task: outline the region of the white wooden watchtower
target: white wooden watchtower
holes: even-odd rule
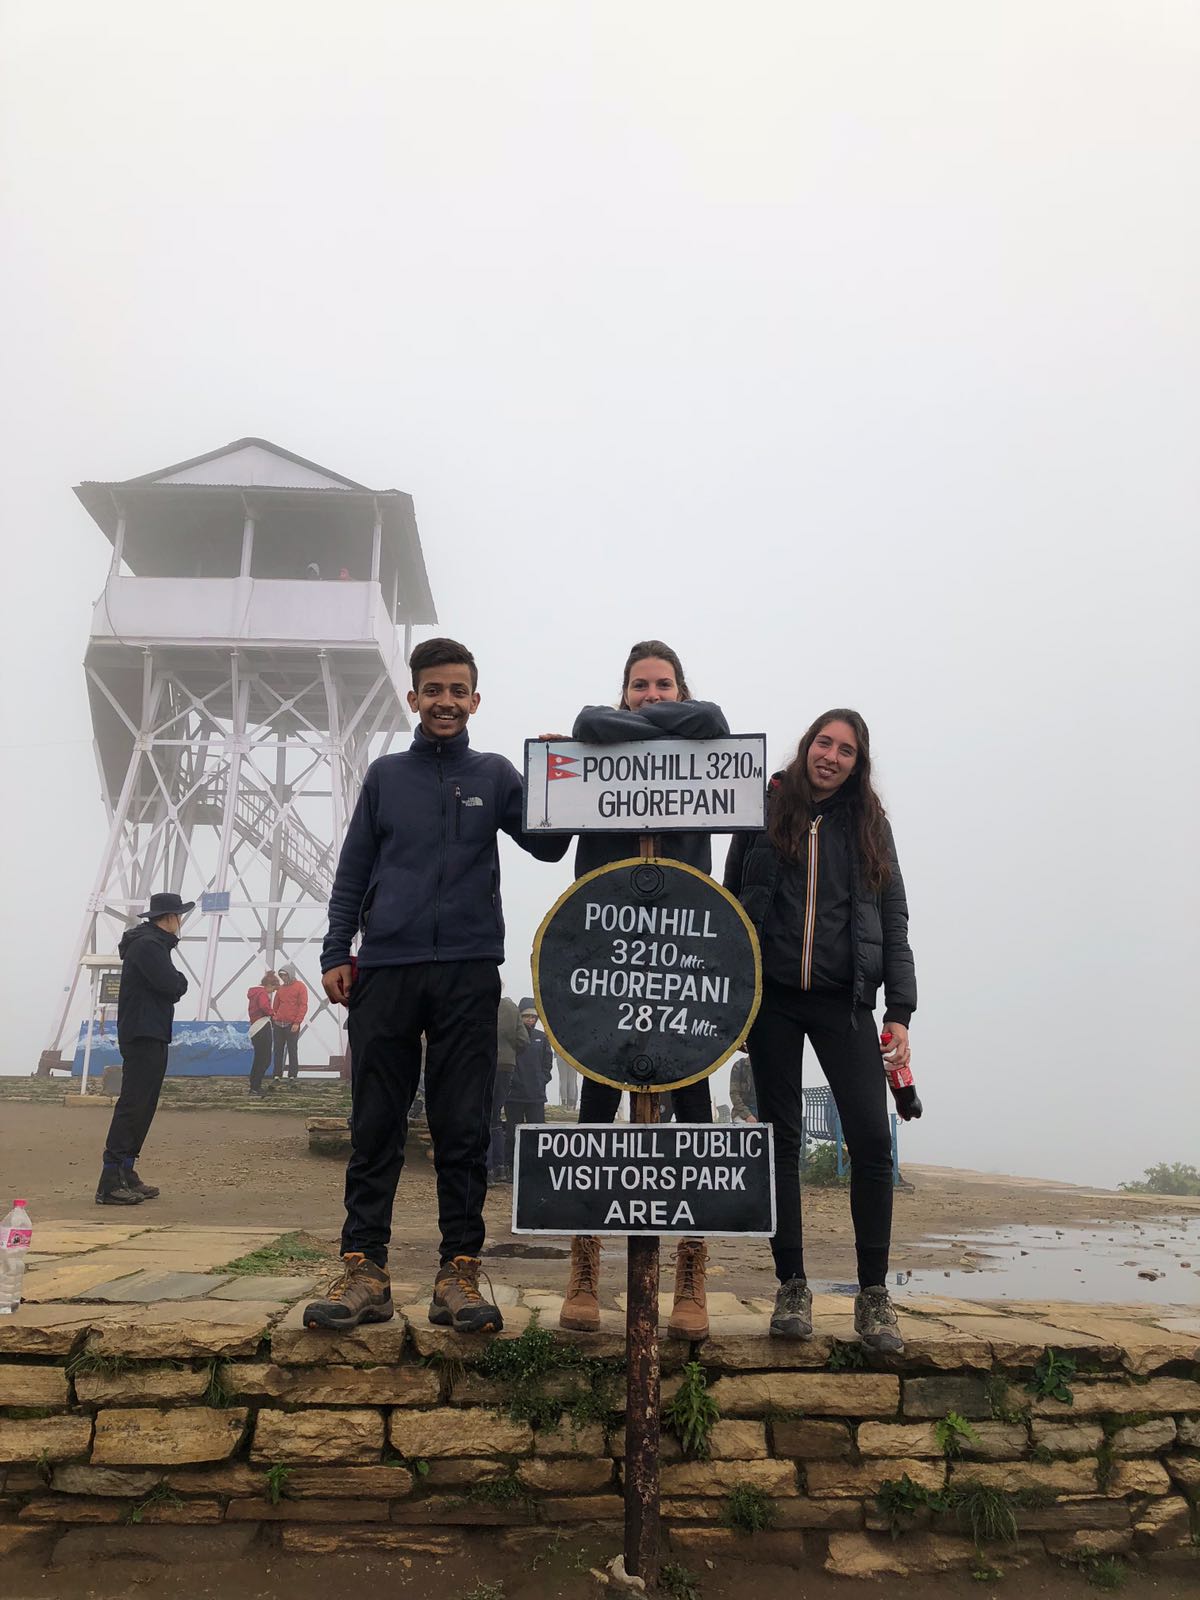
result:
[[[108,835],[71,957],[42,1068],[60,1064],[84,955],[110,952],[155,890],[171,890],[202,903],[186,922],[177,955],[192,984],[176,1016],[228,1020],[245,1017],[245,990],[268,967],[291,964],[312,991],[305,1061],[341,1054],[341,1023],[323,1002],[317,960],[337,851],[367,763],[410,725],[404,699],[411,628],[437,621],[411,499],[402,491],[373,491],[262,439],[248,438],[124,483],[84,482],[74,492],[113,546],[109,576],[94,611],[85,664],[102,798],[109,816]]]

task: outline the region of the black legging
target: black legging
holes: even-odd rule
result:
[[[621,1090],[585,1076],[581,1088],[578,1117],[579,1123],[610,1123],[614,1121],[620,1104]],[[671,1092],[675,1121],[710,1123],[713,1119],[708,1078]]]
[[[253,1090],[260,1088],[272,1059],[273,1028],[269,1019],[253,1036],[251,1041],[253,1050],[249,1087]]]
[[[806,1035],[811,1041],[835,1099],[851,1161],[850,1204],[855,1233],[859,1286],[884,1285],[887,1277],[893,1198],[892,1156],[886,1085],[872,1011],[865,1007],[852,1008],[848,995],[801,991],[767,979],[762,1005],[748,1040],[760,1120],[774,1126],[777,1230],[771,1244],[779,1282],[804,1275],[799,1167],[803,1141],[802,1053]]]

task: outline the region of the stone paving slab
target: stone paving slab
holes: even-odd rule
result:
[[[166,1248],[174,1250],[202,1249],[217,1245],[243,1253],[247,1253],[277,1239],[284,1230],[274,1228],[232,1227],[197,1228],[181,1225],[169,1225],[157,1227],[148,1227],[131,1238],[125,1247],[133,1249],[149,1249]]]
[[[1157,1317],[1155,1325],[1164,1330],[1200,1336],[1200,1315],[1179,1315],[1181,1316]]]
[[[92,1305],[68,1304],[35,1305],[24,1302],[17,1311],[0,1319],[0,1354],[9,1353],[56,1356],[68,1354],[80,1336],[108,1319],[120,1320],[123,1314],[116,1308]]]
[[[140,1231],[137,1227],[99,1224],[92,1226],[83,1224],[64,1227],[56,1224],[35,1227],[35,1235],[38,1254],[52,1255],[75,1255],[99,1246],[130,1240]]]
[[[139,1360],[186,1359],[191,1357],[254,1355],[263,1336],[279,1318],[281,1308],[276,1302],[238,1302],[197,1300],[182,1302],[157,1302],[153,1304],[79,1308],[92,1318],[94,1325],[87,1342],[87,1351],[99,1354],[120,1354]]]
[[[1015,1307],[1016,1315],[986,1314],[988,1308],[978,1307],[982,1315],[949,1317],[945,1319],[954,1331],[989,1343],[997,1360],[1023,1364],[1036,1360],[1047,1346],[1085,1352],[1116,1354],[1117,1348],[1113,1341],[1021,1316],[1019,1307]]]
[[[215,1300],[243,1300],[276,1301],[287,1304],[310,1294],[317,1279],[310,1277],[244,1275],[217,1281],[220,1286],[213,1289],[208,1297]]]
[[[94,1251],[79,1259],[79,1266],[109,1266],[108,1278],[115,1279],[127,1273],[155,1268],[177,1271],[213,1271],[249,1252],[245,1248],[230,1248],[219,1240],[193,1249],[177,1248],[174,1243],[163,1245],[153,1251],[131,1248],[125,1244]],[[60,1257],[61,1268],[65,1269],[69,1263]]]
[[[122,1303],[147,1303],[200,1298],[230,1282],[229,1277],[198,1273],[174,1272],[153,1268],[134,1273],[115,1282],[98,1286],[90,1291],[89,1298]],[[244,1298],[261,1298],[257,1296],[248,1296]]]
[[[123,1275],[121,1264],[108,1260],[107,1253],[101,1252],[96,1257],[88,1256],[74,1261],[57,1258],[51,1268],[29,1269],[22,1286],[23,1300],[38,1304],[91,1297],[97,1285],[112,1283]],[[124,1275],[135,1273],[137,1265],[124,1266]]]

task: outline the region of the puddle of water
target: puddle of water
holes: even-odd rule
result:
[[[1089,1302],[1200,1306],[1200,1217],[1148,1220],[1144,1222],[1063,1228],[1041,1227],[932,1236],[924,1245],[945,1250],[954,1266],[922,1268],[893,1274],[893,1283],[911,1293],[944,1294],[967,1299],[1070,1300]]]

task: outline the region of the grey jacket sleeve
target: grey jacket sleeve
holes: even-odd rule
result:
[[[698,701],[676,702],[661,701],[637,711],[621,710],[606,706],[587,706],[582,709],[575,721],[572,737],[582,743],[605,744],[670,737],[701,739],[728,735],[729,727],[720,707],[710,702]]]

